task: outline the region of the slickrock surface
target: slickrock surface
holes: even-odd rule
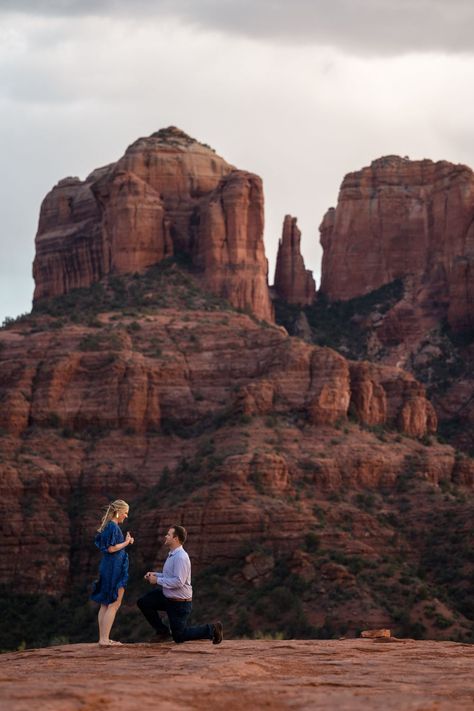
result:
[[[282,236],[279,242],[276,264],[274,286],[276,292],[279,297],[290,304],[309,305],[313,302],[316,296],[316,288],[314,279],[311,271],[306,269],[300,248],[301,233],[296,224],[297,219],[287,214],[284,219]]]
[[[78,287],[88,287],[106,275],[139,272],[175,253],[185,253],[202,272],[203,283],[216,294],[228,298],[235,307],[250,310],[260,318],[271,321],[273,317],[267,283],[268,267],[263,244],[263,194],[261,182],[257,176],[236,169],[218,156],[209,147],[194,140],[178,129],[171,127],[134,142],[117,162],[94,171],[83,181],[73,177],[61,180],[43,200],[36,239],[36,253],[33,270],[35,281],[35,300],[64,294]]]
[[[34,708],[44,711],[105,711],[117,708],[127,711],[149,708],[171,711],[222,709],[323,709],[327,711],[425,711],[471,711],[474,705],[474,646],[445,642],[417,642],[405,640],[393,644],[353,639],[338,641],[226,641],[215,649],[208,643],[200,643],[150,645],[138,644],[105,650],[89,644],[40,649],[4,655],[1,660],[0,685],[0,704],[9,711],[30,711]]]
[[[414,161],[396,156],[387,156],[374,161],[370,166],[346,176],[342,184],[337,207],[328,211],[321,225],[321,241],[323,248],[321,291],[332,301],[345,300],[366,294],[398,278],[413,277],[412,293],[403,306],[410,316],[413,311],[418,328],[422,328],[420,316],[446,317],[453,330],[464,330],[474,326],[474,175],[468,167],[441,161]],[[407,315],[400,313],[399,322],[407,321]]]

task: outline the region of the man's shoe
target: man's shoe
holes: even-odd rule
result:
[[[216,645],[221,643],[223,639],[223,627],[222,623],[219,621],[212,625],[213,636],[212,639],[213,644],[217,644]]]
[[[158,643],[170,641],[172,638],[170,633],[165,631],[161,632],[158,632],[149,639],[149,643]]]

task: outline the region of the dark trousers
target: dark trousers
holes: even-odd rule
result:
[[[192,603],[172,601],[166,598],[161,589],[157,589],[150,592],[138,599],[137,604],[140,610],[150,624],[158,634],[169,631],[160,618],[158,611],[163,611],[167,613],[172,636],[175,643],[181,643],[186,641],[213,638],[213,630],[211,624],[187,627],[187,623],[192,611]]]

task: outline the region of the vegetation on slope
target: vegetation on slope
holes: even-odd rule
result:
[[[433,483],[423,478],[423,459],[432,444],[429,438],[419,443],[383,427],[367,428],[350,421],[316,432],[301,415],[248,417],[224,408],[192,425],[166,418],[160,432],[147,432],[148,444],[154,439],[165,452],[170,443],[183,449],[183,456],[175,466],[159,468],[155,486],[143,486],[139,476],[124,470],[119,472],[127,486],[135,488],[130,501],[137,522],[160,506],[173,521],[183,502],[218,500],[233,458],[275,452],[289,459],[292,484],[286,492],[272,495],[256,472],[249,479],[249,489],[231,495],[244,504],[250,500],[284,531],[286,521],[301,517],[303,524],[300,535],[276,544],[271,527],[258,536],[243,535],[240,551],[203,569],[195,566],[195,621],[223,618],[227,636],[319,637],[324,638],[358,634],[361,628],[383,622],[398,636],[453,639],[474,643],[474,611],[469,593],[474,576],[473,539],[474,497],[471,491],[450,482]],[[79,290],[59,299],[39,303],[32,314],[16,321],[25,330],[61,329],[67,323],[84,323],[92,332],[81,341],[81,349],[114,351],[113,332],[97,317],[104,312],[112,313],[112,323],[124,321],[136,347],[140,347],[141,320],[162,309],[207,310],[233,311],[227,303],[203,292],[187,266],[170,259],[139,277],[111,279],[88,290]],[[88,601],[88,586],[81,569],[72,564],[71,589],[62,597],[20,594],[7,588],[1,589],[0,649],[96,640],[96,606]],[[337,347],[353,357],[365,357],[364,335],[358,324],[357,314],[387,308],[398,297],[397,284],[390,290],[335,308],[322,304],[307,313],[317,343]],[[346,460],[355,443],[365,437],[372,449],[405,447],[408,453],[393,487],[329,486],[323,476],[337,459]],[[133,602],[147,589],[141,577],[154,552],[138,547],[131,556],[131,578],[124,606],[118,616],[114,634],[124,641],[143,641],[151,632]],[[61,446],[86,448],[90,462],[97,456],[97,477],[102,476],[100,455],[94,453],[114,437],[107,430],[65,431],[52,419],[48,436]],[[24,434],[15,457],[30,477],[36,456],[51,457],[51,449],[42,451],[45,433],[32,427]],[[87,491],[74,492],[74,506],[69,510],[73,530],[87,507]],[[254,580],[243,572],[255,552],[268,567]],[[30,486],[23,502],[28,513],[36,510],[35,490]],[[146,351],[160,357],[160,343],[146,344]],[[296,318],[298,310],[287,307],[286,326],[291,330],[291,315]],[[71,559],[78,555],[79,540],[72,541]]]

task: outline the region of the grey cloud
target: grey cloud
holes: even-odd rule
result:
[[[6,100],[20,107],[24,104],[48,105],[71,104],[71,102],[80,100],[73,86],[51,72],[33,67],[24,66],[16,68],[14,72],[5,72],[0,67],[0,83],[3,87],[0,94],[1,100]]]
[[[202,27],[255,38],[283,41],[291,44],[314,43],[331,45],[360,54],[396,54],[413,51],[473,52],[472,28],[474,24],[474,3],[470,0],[293,0],[287,2],[278,0],[132,0],[0,0],[0,11],[22,12],[34,15],[79,16],[118,16],[141,17],[147,14],[154,17],[173,18]]]

